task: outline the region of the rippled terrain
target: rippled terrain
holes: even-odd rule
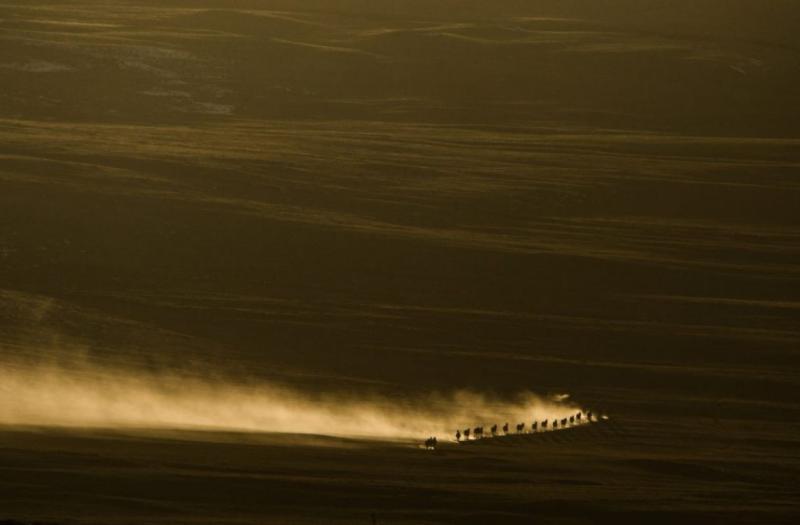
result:
[[[586,522],[790,523],[799,516],[800,425],[800,128],[798,7],[788,1],[616,2],[427,2],[148,0],[11,2],[0,4],[0,426],[0,521],[65,523],[430,523],[563,521]],[[457,446],[447,429],[504,422],[503,418],[565,413],[586,406],[611,417],[596,427]],[[443,445],[427,454],[417,444],[435,431]]]

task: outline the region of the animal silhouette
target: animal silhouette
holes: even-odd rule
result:
[[[584,420],[589,423],[593,422],[593,415],[591,411],[584,412],[581,409],[573,414],[560,419],[551,419],[535,420],[530,423],[530,433],[537,433],[541,428],[541,431],[564,429],[568,427],[578,425]],[[478,440],[486,437],[484,426],[475,426],[477,427],[462,429],[457,429],[455,433],[456,442],[469,441],[471,436],[473,440]],[[438,444],[436,436],[426,439],[424,442],[426,449],[436,449]],[[517,434],[524,434],[526,431],[526,423],[522,422],[515,425]],[[493,424],[489,428],[491,438],[497,437],[499,431],[498,424]],[[501,428],[504,434],[508,435],[510,431],[510,425],[506,421]]]

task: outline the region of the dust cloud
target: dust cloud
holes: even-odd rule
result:
[[[405,440],[436,435],[447,438],[456,430],[472,426],[523,422],[571,415],[581,408],[562,395],[545,398],[526,391],[510,401],[466,391],[430,394],[412,401],[375,396],[308,394],[295,389],[262,383],[192,377],[171,372],[138,372],[92,366],[66,367],[62,365],[0,363],[0,424],[9,425],[105,428],[158,428],[223,430],[309,434]]]

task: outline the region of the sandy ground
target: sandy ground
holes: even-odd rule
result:
[[[800,348],[800,131],[798,7],[791,1],[616,2],[422,2],[134,1],[59,0],[42,5],[11,1],[0,5],[0,372],[0,519],[68,523],[366,523],[484,523],[639,523],[786,523],[798,520]],[[401,404],[464,390],[502,400],[525,390],[545,397],[561,394],[612,416],[611,424],[539,438],[506,440],[427,453],[408,441],[375,441],[276,433],[54,429],[30,415],[31,391],[55,413],[65,392],[21,371],[43,367],[76,386],[92,377],[183,377],[227,385],[271,385],[330,403],[341,397]],[[96,389],[95,406],[110,428],[116,426],[108,389]]]
[[[711,432],[698,444],[695,429],[630,421],[623,426],[612,422],[536,436],[509,436],[467,445],[445,444],[435,452],[424,452],[415,444],[360,441],[308,436],[154,431],[121,432],[99,431],[56,432],[31,429],[1,432],[3,474],[1,504],[4,511],[21,519],[72,523],[370,523],[373,513],[378,523],[459,523],[469,519],[487,522],[529,523],[532,518],[551,523],[765,523],[792,523],[795,516],[797,462],[763,458],[760,450],[767,441],[775,454],[792,454],[793,446],[775,437],[759,435],[752,431],[730,440]]]

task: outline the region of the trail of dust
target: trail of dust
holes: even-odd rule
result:
[[[135,372],[86,366],[71,368],[53,364],[41,365],[0,363],[0,424],[80,427],[205,429],[314,434],[395,439],[419,438],[427,435],[449,436],[457,429],[481,424],[529,422],[534,419],[564,417],[574,413],[580,408],[563,397],[548,399],[526,392],[509,402],[466,391],[430,395],[409,402],[374,396],[312,395],[278,386],[216,379],[200,379],[172,373]]]

